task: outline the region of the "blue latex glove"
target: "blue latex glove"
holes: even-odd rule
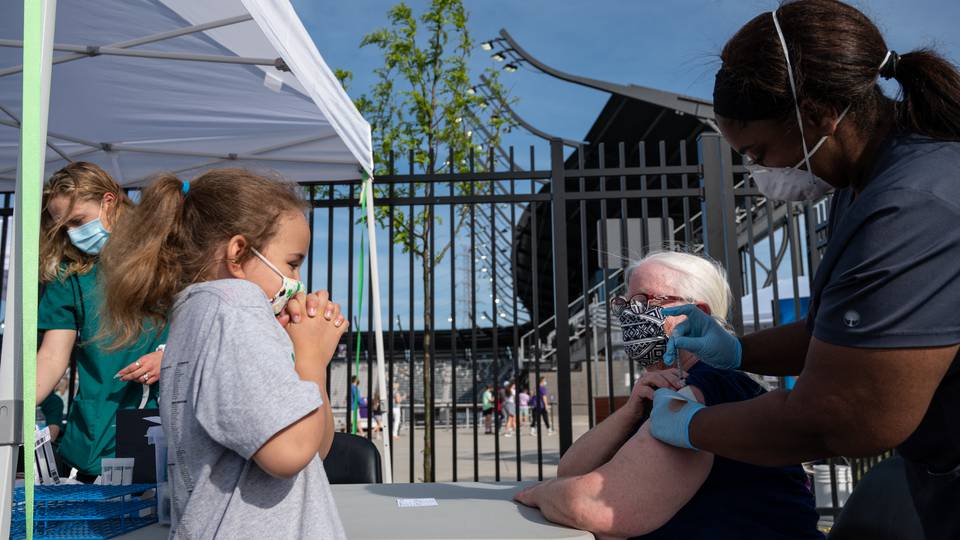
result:
[[[653,404],[650,419],[652,436],[664,443],[677,447],[697,450],[689,440],[689,426],[693,416],[705,406],[675,391],[661,387],[654,394]]]
[[[677,349],[688,350],[708,365],[721,369],[738,369],[741,364],[742,347],[738,339],[729,333],[712,317],[695,305],[689,304],[663,308],[662,312],[664,316],[686,315],[686,320],[677,325],[669,339],[663,360],[666,365],[672,365],[678,358]]]

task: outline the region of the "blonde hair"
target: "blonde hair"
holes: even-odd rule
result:
[[[110,223],[114,225],[125,210],[132,207],[132,203],[112,177],[97,165],[87,162],[75,162],[67,165],[52,175],[44,186],[41,205],[40,258],[39,262],[40,280],[45,283],[58,279],[62,280],[72,274],[84,274],[89,272],[96,260],[96,256],[85,254],[72,244],[67,234],[65,224],[76,203],[83,201],[101,202],[106,194],[114,194],[117,203],[107,210],[107,216]],[[50,202],[59,197],[67,197],[69,201],[67,212],[58,220],[54,219],[49,209]]]
[[[729,327],[727,320],[732,300],[732,293],[726,277],[726,272],[719,263],[705,257],[676,251],[660,251],[651,253],[632,264],[626,271],[627,284],[633,271],[647,263],[655,263],[672,270],[678,275],[677,279],[671,282],[675,294],[693,302],[702,302],[710,308],[712,316],[725,326]]]
[[[305,204],[294,185],[267,178],[243,169],[216,169],[207,172],[187,184],[172,174],[159,174],[143,192],[140,203],[135,210],[126,214],[101,256],[103,262],[101,270],[105,293],[101,337],[110,336],[112,348],[118,348],[135,340],[144,331],[144,322],[148,320],[164,325],[178,293],[193,282],[206,280],[215,252],[236,235],[242,235],[253,249],[261,249],[276,233],[280,216],[291,211],[304,211]],[[248,249],[239,255],[236,262],[243,262],[253,255]]]

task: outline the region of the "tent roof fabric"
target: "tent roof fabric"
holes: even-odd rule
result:
[[[59,2],[55,38],[56,45],[115,47],[124,42],[233,18],[230,24],[131,47],[127,50],[270,60],[281,58],[293,73],[280,71],[272,65],[261,65],[103,55],[91,56],[54,64],[51,87],[46,175],[68,162],[59,154],[99,164],[125,186],[140,185],[157,171],[173,171],[188,179],[212,167],[239,166],[276,173],[294,182],[352,179],[372,170],[370,128],[329,69],[287,0],[87,0],[83,2]],[[16,174],[22,77],[16,72],[0,78],[0,190],[12,190]],[[22,3],[6,3],[0,22],[0,39],[22,40]],[[0,46],[0,71],[22,64],[22,49]],[[59,50],[54,52],[54,60],[76,54]]]

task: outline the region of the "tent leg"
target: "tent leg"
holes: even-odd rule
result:
[[[0,538],[9,538],[10,534],[12,506],[19,447],[22,443],[22,421],[23,411],[21,363],[14,356],[16,329],[19,323],[15,315],[14,286],[8,286],[5,312],[6,332],[9,339],[4,339],[0,356],[0,487]],[[10,265],[10,269],[7,278],[9,284],[16,280],[16,271],[19,261],[17,243],[18,231],[14,225]]]
[[[0,467],[0,538],[9,536],[13,486],[19,442],[26,444],[25,458],[26,510],[26,539],[33,538],[33,447],[36,399],[35,393],[37,338],[36,330],[37,314],[40,201],[40,191],[44,172],[54,31],[56,12],[56,0],[24,1],[24,57],[22,117],[14,218],[14,247],[8,280],[6,334],[0,354],[0,372],[16,375],[0,387],[0,428],[9,424],[13,432],[20,428],[21,437],[10,437],[6,429],[0,431],[0,457],[3,461]]]
[[[376,234],[376,225],[374,213],[373,178],[368,176],[364,191],[366,199],[367,224],[370,255],[369,259],[372,291],[371,298],[372,302],[378,375],[381,400],[387,399],[386,378],[384,364],[384,350],[382,316],[380,297]],[[381,459],[383,472],[382,476],[385,483],[392,483],[392,465],[389,458],[390,454],[391,434],[389,429],[381,429],[384,454]]]

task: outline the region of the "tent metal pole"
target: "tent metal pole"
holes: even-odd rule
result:
[[[21,124],[20,119],[8,109],[0,104],[0,110],[12,119],[11,125],[19,129]],[[46,145],[65,160],[72,161],[69,156],[56,145],[47,140]]]
[[[68,155],[71,161],[76,158],[95,153],[101,151],[99,148],[95,149],[92,148],[90,149]],[[17,170],[17,167],[11,167],[0,170],[0,176]],[[45,161],[45,163],[50,163],[56,161],[61,158],[54,158]]]
[[[49,138],[53,138],[98,149],[102,149],[103,143],[88,140],[55,132],[48,131],[47,136]],[[6,111],[8,115],[16,121],[0,119],[0,125],[4,125],[20,129],[20,120],[13,115],[4,107],[0,105],[0,110]]]
[[[253,20],[249,14],[237,16],[218,20],[161,33],[109,45],[109,47],[122,49],[162,41],[173,38],[244,22]],[[53,65],[89,57],[88,53],[59,56],[53,59]],[[22,65],[0,70],[0,77],[22,72]]]
[[[168,52],[124,49],[105,46],[90,46],[66,44],[54,44],[54,50],[85,54],[85,56],[117,56],[190,61],[196,61],[218,63],[254,65],[277,65],[277,58],[258,58],[234,56]],[[0,47],[8,47],[19,48],[23,46],[21,40],[0,39]]]
[[[377,357],[378,379],[381,401],[387,396],[386,379],[384,364],[384,351],[382,313],[378,264],[376,233],[376,224],[374,212],[373,177],[367,173],[365,183],[367,233],[369,238],[369,257],[371,284],[371,296],[375,337],[375,346]],[[381,461],[383,472],[382,476],[385,483],[392,483],[392,472],[390,455],[391,434],[388,429],[381,430],[384,457]]]
[[[24,50],[25,62],[35,61],[24,74],[22,99],[25,123],[21,130],[18,176],[15,194],[14,241],[10,272],[13,278],[7,290],[7,336],[0,350],[0,421],[0,538],[9,537],[17,456],[17,451],[21,443],[25,443],[26,501],[26,538],[33,538],[33,440],[36,399],[35,393],[37,338],[38,260],[40,188],[43,174],[52,64],[52,48],[56,11],[56,0],[33,2],[24,0],[24,37],[31,45]]]

